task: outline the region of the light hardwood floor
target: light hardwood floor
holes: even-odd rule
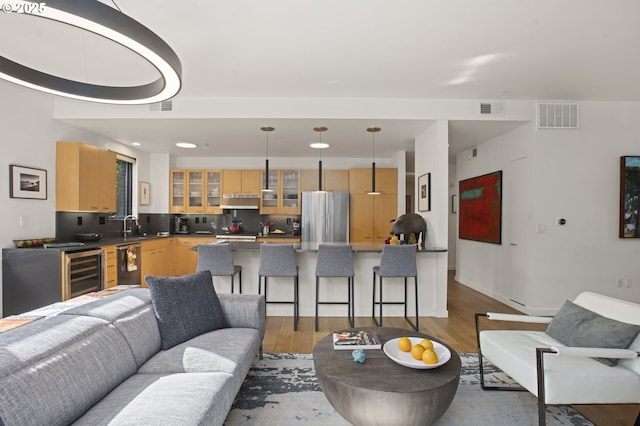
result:
[[[477,352],[474,316],[475,312],[499,312],[516,313],[520,312],[463,285],[454,280],[453,272],[449,272],[448,285],[448,318],[420,317],[420,332],[430,335],[446,342],[458,352]],[[311,353],[316,342],[333,331],[350,327],[346,318],[332,317],[320,317],[319,332],[314,332],[314,317],[300,317],[298,330],[294,333],[292,317],[267,317],[263,348],[264,352]],[[580,405],[574,407],[598,426],[632,426],[640,409],[640,405]],[[390,318],[384,318],[384,326],[412,329],[403,318]],[[370,317],[357,317],[355,327],[376,326]],[[508,328],[509,324],[483,324],[483,328]],[[541,326],[530,324],[528,328],[533,329]],[[523,324],[517,324],[521,329]]]

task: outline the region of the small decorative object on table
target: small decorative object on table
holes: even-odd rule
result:
[[[360,349],[355,349],[357,350],[353,350],[352,354],[354,361],[354,362],[363,363],[364,363],[366,359],[366,355],[364,351]]]
[[[343,331],[335,332],[333,334],[334,349],[339,350],[349,350],[360,349],[364,350],[371,349],[381,349],[381,342],[379,336],[374,331],[354,330],[347,330]]]

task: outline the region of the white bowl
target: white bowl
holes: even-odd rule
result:
[[[439,367],[449,361],[451,357],[451,353],[447,347],[435,341],[432,341],[434,350],[438,357],[438,363],[434,364],[426,364],[421,360],[417,360],[412,357],[410,352],[403,352],[398,347],[398,342],[400,338],[395,338],[386,342],[383,347],[385,354],[395,362],[406,367],[417,369],[431,369]],[[421,337],[407,337],[410,339],[413,346],[420,343],[425,338]]]

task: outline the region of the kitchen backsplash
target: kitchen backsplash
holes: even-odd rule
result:
[[[198,231],[207,231],[213,234],[225,232],[227,227],[238,223],[244,232],[257,234],[262,231],[261,223],[273,223],[271,230],[279,229],[288,234],[292,234],[294,219],[300,219],[300,216],[290,215],[261,215],[257,210],[232,210],[227,213],[218,215],[190,214],[181,215],[171,214],[140,214],[138,221],[139,226],[138,234],[152,235],[161,232],[174,233],[174,218],[178,216],[188,218],[190,234],[194,234]],[[110,219],[110,215],[102,213],[74,212],[56,212],[56,236],[59,241],[76,241],[76,234],[92,233],[102,234],[104,238],[122,237],[123,226],[122,219]],[[135,222],[128,219],[127,227],[135,228]]]

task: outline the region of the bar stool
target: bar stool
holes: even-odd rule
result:
[[[231,276],[231,293],[234,293],[234,276],[238,273],[239,281],[239,293],[242,293],[242,266],[234,264],[231,246],[227,243],[217,243],[213,244],[197,244],[197,271],[207,270],[211,271],[212,276]]]
[[[262,284],[262,279],[264,276],[264,294],[266,303],[285,304],[294,304],[294,331],[296,331],[299,317],[298,300],[298,267],[296,263],[294,246],[291,244],[276,244],[262,243],[260,246],[259,278],[258,293],[261,294]],[[267,300],[267,277],[294,277],[294,290],[293,301]]]
[[[355,310],[354,301],[354,267],[352,257],[352,245],[330,245],[320,244],[318,247],[318,252],[316,268],[315,311],[315,331],[318,331],[318,309],[320,304],[348,305],[348,317],[351,327],[354,327]],[[319,301],[319,277],[347,277],[347,289],[348,297],[346,302],[342,301]]]
[[[378,326],[382,327],[383,315],[383,304],[404,304],[404,317],[411,326],[417,331],[419,326],[418,305],[418,278],[416,260],[417,245],[411,245],[385,245],[383,249],[380,265],[373,267],[373,290],[372,317],[374,321]],[[404,301],[383,301],[383,277],[387,278],[398,277],[404,277]],[[415,324],[410,321],[407,315],[407,277],[414,277],[415,289]],[[376,274],[380,279],[379,297],[379,301],[376,301]],[[375,305],[379,305],[380,313],[380,318],[379,323],[375,315]]]

